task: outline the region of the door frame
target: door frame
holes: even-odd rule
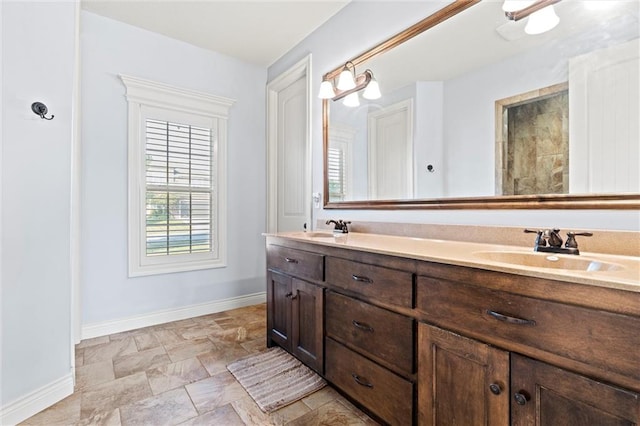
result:
[[[267,232],[272,233],[277,232],[278,202],[277,172],[278,168],[278,153],[277,149],[278,133],[278,98],[279,92],[301,78],[305,78],[307,115],[306,116],[306,135],[307,157],[305,163],[307,182],[305,190],[306,200],[309,204],[309,214],[306,222],[310,228],[313,214],[313,208],[311,195],[312,191],[312,171],[311,120],[312,114],[311,63],[311,53],[267,84],[267,219]]]

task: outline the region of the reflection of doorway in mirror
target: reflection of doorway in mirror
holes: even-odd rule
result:
[[[640,38],[632,40],[572,58],[569,63],[569,99],[572,116],[569,130],[571,142],[570,153],[573,162],[570,175],[571,184],[570,193],[640,193]]]
[[[567,84],[563,83],[501,100],[496,102],[497,168],[496,190],[498,194],[507,195],[564,194],[569,193],[569,132],[568,120],[569,114]]]
[[[395,199],[414,198],[413,162],[413,101],[409,99],[368,114],[368,169],[369,199]]]

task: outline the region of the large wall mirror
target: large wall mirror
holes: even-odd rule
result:
[[[367,208],[374,209],[417,208],[553,208],[640,209],[639,4],[638,0],[566,0],[553,3],[561,22],[549,32],[530,36],[524,30],[528,18],[516,21],[506,19],[501,0],[464,0],[453,2],[417,24],[351,60],[357,74],[370,69],[383,94],[379,99],[367,100],[360,96],[359,106],[345,106],[342,100],[323,99],[324,185],[324,208]],[[335,82],[344,64],[324,75],[326,81]]]

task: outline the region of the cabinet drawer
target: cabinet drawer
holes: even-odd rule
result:
[[[396,305],[413,308],[413,277],[412,273],[331,257],[326,258],[326,277],[327,285],[344,289],[368,297],[376,298]]]
[[[324,279],[324,256],[320,254],[294,249],[273,245],[267,245],[267,267],[270,269],[275,269],[297,277],[321,281]]]
[[[328,292],[326,296],[325,317],[327,335],[350,346],[394,365],[402,371],[409,374],[413,373],[414,369],[413,355],[414,351],[414,320],[405,316],[391,312],[334,292]]]
[[[538,349],[595,367],[601,370],[640,380],[640,318],[520,296],[500,291],[448,281],[418,276],[417,289],[417,307],[427,315],[429,321],[482,338],[490,342],[498,340],[506,345],[522,345]]]
[[[393,373],[345,347],[331,339],[327,338],[325,342],[326,352],[325,356],[326,362],[325,372],[326,378],[383,420],[392,425],[407,425],[412,424],[413,401],[413,384],[401,378]]]

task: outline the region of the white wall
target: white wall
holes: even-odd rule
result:
[[[313,92],[317,93],[323,74],[336,68],[341,64],[418,21],[443,6],[443,2],[352,2],[272,65],[268,71],[268,79],[271,80],[306,55],[313,53]],[[416,223],[466,224],[574,228],[640,230],[640,215],[638,211],[620,210],[599,211],[581,210],[503,210],[499,211],[485,210],[450,210],[371,211],[361,210],[325,210],[315,208],[313,222],[330,218],[340,218],[356,221],[386,221]],[[321,101],[315,98],[312,109],[313,192],[322,192],[322,140]],[[485,151],[476,161],[493,163],[493,151],[488,157]],[[489,126],[493,126],[492,117],[486,117]],[[465,175],[465,179],[474,177]]]
[[[266,70],[223,55],[204,50],[188,44],[83,11],[81,16],[82,76],[82,138],[83,144],[82,165],[82,321],[85,326],[246,295],[264,291],[265,269],[264,238],[260,234],[265,231],[265,96]],[[119,74],[125,74],[235,99],[228,121],[228,264],[226,268],[132,278],[127,277],[127,104]]]
[[[444,174],[443,153],[443,82],[427,82],[421,81],[415,83],[416,89],[414,125],[415,129],[414,138],[414,160],[416,188],[416,198],[443,197]],[[430,163],[433,167],[433,172],[429,172],[427,167]]]
[[[2,150],[1,295],[1,362],[0,423],[7,424],[19,421],[72,392],[71,280],[71,155],[73,131],[73,100],[76,24],[76,4],[72,2],[2,2]],[[55,117],[52,121],[42,120],[30,110],[33,101],[43,101]]]

